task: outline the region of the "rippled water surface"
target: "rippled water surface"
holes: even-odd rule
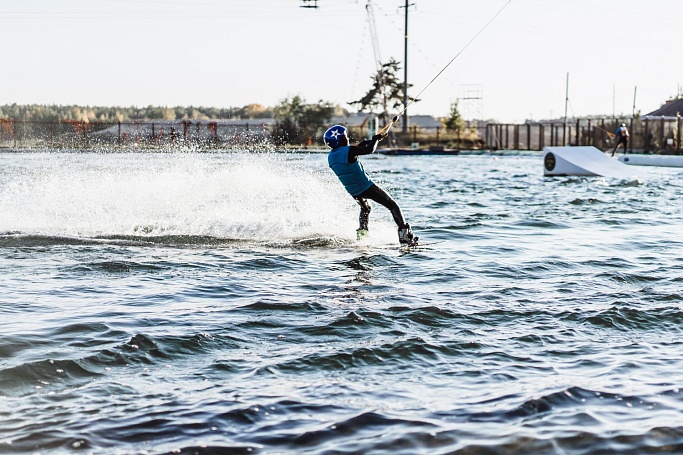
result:
[[[396,199],[425,246],[412,251],[399,251],[394,225],[386,209],[373,207],[370,240],[355,242],[357,207],[327,168],[325,154],[0,153],[0,453],[225,454],[426,454],[683,453],[683,215],[681,169],[634,167],[634,181],[573,177],[543,178],[541,155],[489,156],[365,157],[365,167]]]

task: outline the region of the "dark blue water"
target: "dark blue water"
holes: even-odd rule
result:
[[[370,240],[355,242],[357,207],[327,168],[325,154],[0,153],[0,453],[223,454],[506,454],[683,453],[683,211],[682,170],[661,168],[638,169],[639,178],[629,181],[577,177],[543,178],[541,155],[498,156],[366,157],[365,168],[396,198],[418,235],[431,245],[409,252],[399,250],[391,217],[381,206],[373,208]]]

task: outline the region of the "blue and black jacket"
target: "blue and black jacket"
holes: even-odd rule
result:
[[[368,189],[374,184],[367,175],[362,165],[356,158],[360,155],[372,154],[376,149],[378,143],[381,138],[376,136],[370,140],[364,141],[355,146],[340,146],[331,150],[328,155],[328,165],[335,173],[350,195],[356,197]]]

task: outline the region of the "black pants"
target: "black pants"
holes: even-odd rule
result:
[[[361,208],[359,219],[360,229],[368,229],[369,216],[371,209],[368,199],[372,200],[386,207],[391,213],[399,229],[405,227],[405,222],[401,210],[398,205],[388,193],[374,183],[369,189],[354,197],[360,206]]]
[[[620,144],[623,144],[624,149],[624,153],[627,153],[628,145],[628,137],[621,137],[617,139],[616,144],[612,153],[613,156],[615,152],[616,152]]]

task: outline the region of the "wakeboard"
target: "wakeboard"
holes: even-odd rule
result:
[[[419,241],[419,238],[415,238],[415,241],[409,244],[404,244],[400,245],[399,250],[404,251],[409,251],[441,243],[444,241],[424,242]]]

